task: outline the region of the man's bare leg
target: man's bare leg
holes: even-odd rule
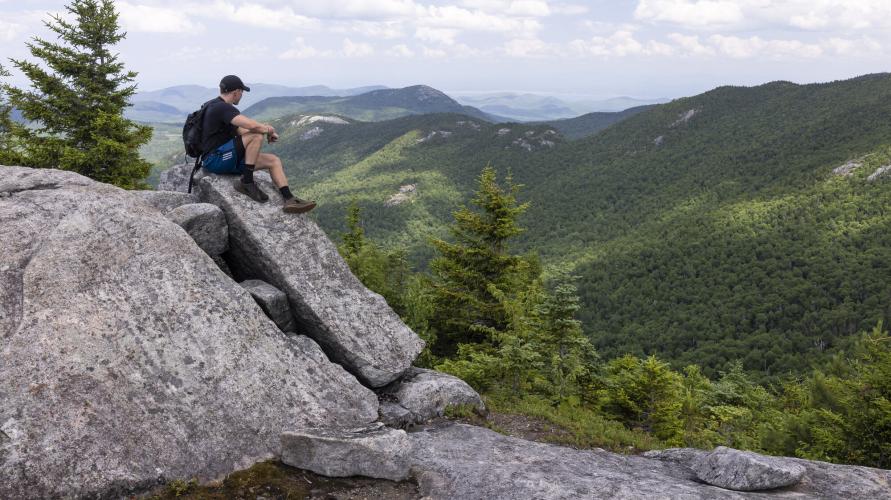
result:
[[[273,154],[265,153],[260,153],[256,165],[257,169],[269,170],[271,176],[274,184],[278,187],[284,201],[283,211],[290,213],[303,213],[311,210],[316,206],[316,202],[301,200],[295,197],[291,192],[288,186],[288,181],[283,169],[282,163],[279,157]]]
[[[244,162],[247,168],[243,173],[240,180],[236,180],[234,186],[237,191],[242,193],[259,202],[267,202],[268,196],[253,181],[253,173],[256,168],[256,163],[259,157],[259,152],[263,137],[261,134],[247,133],[241,135],[240,139],[244,147]]]
[[[246,133],[241,136],[241,138],[245,148],[245,163],[248,165],[255,165],[256,167],[260,154],[260,150],[264,135],[252,133]]]
[[[257,159],[256,158],[255,168],[259,170],[268,170],[276,187],[280,189],[288,186],[288,181],[283,169],[282,163],[279,157],[273,154],[265,153],[260,153]]]

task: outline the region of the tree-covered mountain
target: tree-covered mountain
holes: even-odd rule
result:
[[[594,112],[572,118],[548,121],[544,123],[553,127],[559,131],[569,139],[577,139],[593,135],[598,132],[612,125],[646,110],[653,105],[646,106],[640,106],[617,112]]]
[[[342,97],[323,97],[319,96],[301,97],[276,97],[268,98],[245,109],[244,114],[260,120],[270,120],[298,113],[303,114],[313,114],[324,113],[337,114],[365,121],[380,121],[410,115],[436,113],[459,113],[487,121],[505,121],[498,117],[490,115],[472,107],[463,106],[440,91],[424,85],[417,85],[400,89],[380,89],[354,96]]]
[[[520,249],[540,252],[546,265],[568,263],[580,277],[581,317],[586,332],[604,356],[653,353],[677,363],[698,362],[710,375],[727,368],[732,360],[741,358],[746,368],[768,375],[804,371],[844,344],[849,336],[891,316],[891,215],[887,211],[891,197],[885,178],[867,179],[891,161],[891,76],[883,74],[824,84],[806,85],[776,82],[756,87],[726,87],[645,110],[588,138],[570,142],[548,125],[490,124],[459,115],[411,116],[384,122],[298,126],[299,117],[280,120],[299,129],[275,149],[283,158],[294,186],[320,202],[317,216],[328,232],[339,233],[348,202],[355,197],[365,213],[367,235],[385,245],[405,247],[420,266],[430,257],[428,237],[448,238],[443,227],[452,212],[470,194],[474,180],[486,163],[512,173],[514,181],[525,185],[519,198],[532,204],[521,222],[528,230],[519,240]],[[837,175],[832,170],[853,160],[850,175]]]

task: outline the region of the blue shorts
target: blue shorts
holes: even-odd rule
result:
[[[242,174],[245,169],[245,159],[238,156],[235,144],[235,139],[231,139],[212,152],[205,155],[202,161],[202,166],[209,171],[216,174]]]

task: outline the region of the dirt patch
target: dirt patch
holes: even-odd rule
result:
[[[504,435],[542,443],[562,444],[571,443],[575,441],[572,433],[567,430],[544,419],[524,415],[490,412],[485,418],[475,415],[463,415],[459,417],[453,417],[447,420],[488,428]]]
[[[304,470],[291,467],[276,461],[259,463],[248,469],[230,474],[227,478],[220,482],[200,485],[195,482],[175,481],[148,495],[151,500],[185,499],[190,500],[225,500],[234,499],[257,500],[261,499],[274,500],[323,499],[328,500],[377,500],[382,498],[397,500],[413,500],[421,498],[417,484],[411,480],[400,482],[359,477],[343,478],[329,478]]]

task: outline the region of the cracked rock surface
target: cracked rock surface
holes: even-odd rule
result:
[[[227,259],[235,275],[243,279],[260,279],[285,292],[298,323],[298,330],[317,341],[332,360],[343,366],[370,387],[381,387],[395,380],[409,368],[424,347],[424,341],[406,326],[381,296],[367,289],[353,274],[325,233],[305,214],[288,214],[281,211],[281,198],[273,184],[260,176],[254,176],[258,186],[271,196],[267,203],[258,203],[234,190],[232,183],[237,177],[206,174],[198,181],[201,200],[216,205],[225,212],[229,224],[230,248]]]
[[[225,215],[219,208],[214,205],[206,203],[193,203],[181,205],[165,213],[166,217],[184,229],[193,239],[199,247],[211,256],[221,255],[228,250],[229,241],[228,234],[228,226]]]
[[[805,472],[805,468],[801,465],[783,457],[772,457],[718,446],[713,452],[698,456],[690,465],[699,479],[707,483],[724,488],[741,491],[753,491],[773,489],[794,485],[800,481]]]
[[[702,483],[689,465],[697,459],[710,453],[700,450],[668,450],[648,453],[644,456],[627,456],[600,450],[583,450],[532,442],[499,434],[484,428],[461,424],[447,423],[430,426],[408,434],[413,444],[411,465],[419,484],[421,494],[430,499],[461,499],[465,500],[533,498],[550,499],[651,499],[674,498],[695,499],[852,498],[891,499],[891,471],[794,459],[782,459],[805,468],[804,475],[798,484],[786,488],[755,492],[734,491]]]
[[[295,467],[305,469],[331,477],[362,476],[400,481],[407,479],[409,475],[409,459],[411,455],[411,442],[404,431],[385,427],[379,423],[368,427],[353,429],[319,428],[310,428],[282,434],[282,462]]]
[[[213,479],[279,453],[281,432],[295,427],[319,425],[364,426],[378,418],[377,396],[339,366],[330,362],[315,342],[306,337],[287,337],[269,320],[247,292],[227,277],[179,226],[129,192],[68,172],[4,166],[0,187],[0,367],[0,498],[123,496],[169,479]]]
[[[486,407],[478,393],[462,380],[454,376],[432,370],[412,367],[399,379],[383,389],[382,394],[396,401],[387,403],[387,408],[381,408],[382,420],[388,424],[397,427],[425,422],[444,415],[446,408],[453,406],[472,406],[477,413],[482,414],[486,413]],[[394,406],[402,406],[404,412]]]

